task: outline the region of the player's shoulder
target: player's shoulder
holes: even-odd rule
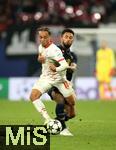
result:
[[[72,56],[77,56],[77,54],[75,52],[71,51],[70,52]]]
[[[56,44],[52,43],[50,46],[51,49],[51,47],[54,48],[59,49],[59,48]]]
[[[61,50],[56,44],[52,43],[50,49],[53,49],[54,53],[59,52],[61,52]]]
[[[64,50],[64,47],[60,44],[56,46],[61,50]]]
[[[77,63],[78,61],[78,57],[76,53],[72,51],[70,51],[70,53],[74,63]]]
[[[56,46],[53,42],[47,49],[47,51],[48,55],[54,57],[58,55],[61,55],[62,52],[61,51],[57,46],[57,44]]]

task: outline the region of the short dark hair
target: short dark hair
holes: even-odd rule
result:
[[[37,33],[40,31],[44,31],[48,32],[49,35],[51,35],[51,32],[49,28],[45,27],[40,27],[42,28],[37,28]]]
[[[63,35],[67,32],[72,33],[74,36],[74,31],[68,28],[64,29],[61,33],[61,35]]]

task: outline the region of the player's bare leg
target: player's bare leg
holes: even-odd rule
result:
[[[113,93],[112,88],[109,82],[105,83],[107,82],[99,82],[99,98],[103,100],[104,99],[106,99],[105,94],[105,85],[106,85],[109,92],[112,98],[113,98]]]
[[[64,106],[65,111],[64,109],[65,113],[66,111],[67,116],[65,120],[67,121],[68,120],[74,117],[69,117],[73,115],[71,115],[71,109],[72,109],[69,104],[65,103]]]
[[[105,97],[104,86],[104,82],[99,82],[98,86],[99,96],[100,99],[104,99]]]
[[[55,102],[58,103],[64,103],[64,97],[59,93],[54,92],[56,91],[52,91],[52,97],[53,97]]]
[[[70,118],[76,117],[75,116],[75,110],[74,106],[75,104],[75,100],[74,95],[71,95],[65,98],[65,99],[67,103],[68,108],[67,106],[68,110],[67,108],[69,114],[68,114]],[[60,135],[69,136],[73,136],[73,134],[66,128],[64,128],[63,131],[60,132]]]
[[[71,96],[65,97],[66,103],[67,101],[68,107],[67,106],[68,110],[67,108],[68,111],[68,116],[70,119],[74,117],[75,117],[76,113],[75,112],[75,106],[76,96],[74,92],[70,95]],[[63,82],[65,89],[69,89],[70,87],[70,82],[66,81]]]
[[[60,135],[67,136],[74,136],[72,134],[66,126],[65,122],[68,117],[68,119],[70,118],[66,115],[68,114],[64,111],[65,101],[63,96],[61,96],[63,95],[58,92],[52,91],[51,95],[52,93],[52,98],[56,101],[57,105],[56,106],[56,117],[57,115],[56,119],[57,119],[61,122],[62,126],[62,132],[61,130]]]
[[[70,119],[74,117],[75,117],[76,113],[75,112],[75,98],[73,94],[70,96],[65,98],[66,102],[67,102],[67,106],[68,116]]]
[[[64,102],[65,104],[64,97],[58,92],[52,91],[51,94],[52,98],[56,103],[56,107],[55,112],[57,117],[55,118],[57,119],[61,122],[63,130],[64,129],[66,128],[65,120],[66,116],[66,113],[64,111]]]
[[[38,112],[41,113],[42,117],[43,115],[43,119],[44,117],[46,121],[49,121],[51,119],[46,110],[45,106],[41,100],[39,99],[42,94],[39,90],[35,89],[32,89],[32,91],[30,97],[31,100]]]
[[[33,102],[37,99],[39,99],[42,94],[39,90],[35,89],[32,89],[32,91],[30,97],[31,101]]]
[[[111,97],[112,99],[113,97],[113,92],[110,82],[107,82],[106,84]]]
[[[60,93],[55,93],[57,92],[52,91],[52,96],[55,101],[57,104],[56,108],[56,112],[57,116],[59,116],[59,112],[61,116],[65,116],[65,120],[67,120],[73,118],[75,115],[74,106],[73,105],[69,105],[64,98]]]

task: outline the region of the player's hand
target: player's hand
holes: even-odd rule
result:
[[[41,63],[45,63],[46,58],[44,58],[46,57],[40,54],[38,56],[38,61]]]
[[[54,72],[56,72],[56,68],[54,64],[50,63],[49,66],[50,70]]]
[[[71,66],[70,64],[69,69],[72,69],[70,70],[75,71],[77,69],[77,65],[75,63],[71,63]]]

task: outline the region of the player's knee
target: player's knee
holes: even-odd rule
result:
[[[53,91],[52,94],[52,96],[57,104],[64,104],[64,97],[59,93],[57,93]]]
[[[74,118],[76,116],[75,112],[74,114],[71,114],[69,118],[70,119]]]
[[[33,101],[39,98],[40,98],[41,94],[41,92],[37,90],[32,90],[30,97],[31,101]]]
[[[73,108],[71,112],[70,113],[69,119],[71,119],[75,117],[76,115],[74,108]]]
[[[75,104],[75,100],[73,99],[69,100],[67,100],[67,104],[71,106],[74,106]]]
[[[64,99],[66,99],[68,105],[73,106],[75,105],[75,97],[72,95],[70,96]]]
[[[70,102],[73,107],[75,104],[75,100],[73,100]]]

